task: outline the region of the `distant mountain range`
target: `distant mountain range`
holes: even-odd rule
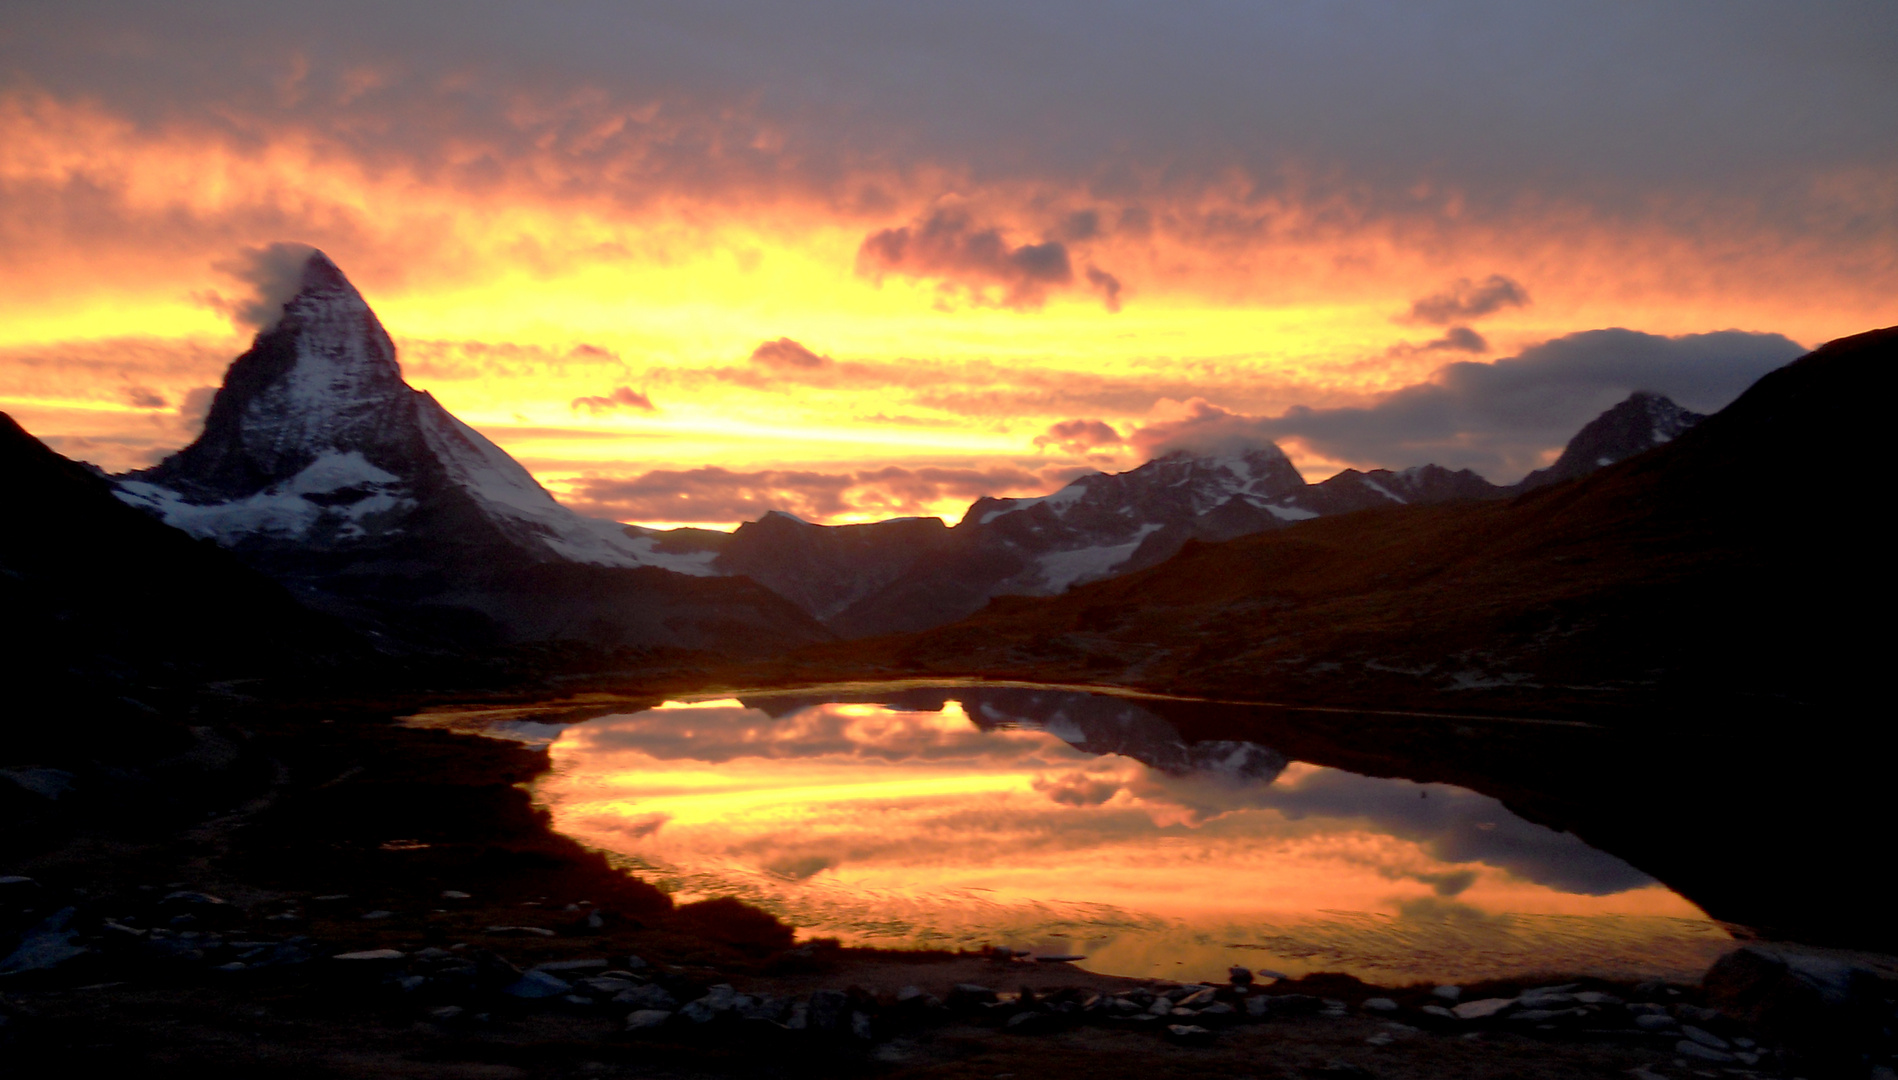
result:
[[[771,655],[822,641],[926,630],[972,616],[997,596],[1044,596],[1165,564],[1187,545],[1277,531],[1308,520],[1397,507],[1506,499],[1585,474],[1668,443],[1703,419],[1661,397],[1637,393],[1583,428],[1554,464],[1509,487],[1431,464],[1401,471],[1346,471],[1309,485],[1276,445],[1216,457],[1172,453],[1120,474],[1093,473],[1041,498],[978,499],[953,528],[935,517],[824,527],[776,511],[727,533],[697,528],[660,532],[587,517],[563,507],[505,452],[403,380],[390,338],[361,296],[327,257],[314,252],[304,267],[300,290],[228,370],[198,440],[151,468],[112,478],[119,499],[192,536],[209,540],[290,589],[300,601],[366,632],[388,649],[452,649],[566,639],[602,646]],[[1382,528],[1374,516],[1352,519],[1345,531]]]
[[[716,572],[748,576],[788,599],[846,639],[927,629],[971,615],[997,595],[1056,595],[1073,586],[1161,564],[1192,540],[1219,541],[1277,529],[1315,518],[1386,507],[1503,498],[1579,476],[1663,444],[1703,419],[1663,397],[1638,392],[1584,427],[1554,464],[1511,486],[1496,486],[1473,472],[1428,465],[1395,472],[1346,470],[1319,484],[1308,484],[1278,447],[1269,444],[1225,457],[1172,453],[1120,474],[1089,474],[1042,498],[979,499],[953,528],[936,519],[905,519],[851,526],[821,526],[776,512],[727,534],[684,529],[660,537],[655,550],[679,555],[715,553],[707,565]]]
[[[1763,378],[1726,409],[1700,422],[1656,399],[1636,397],[1584,429],[1561,460],[1512,498],[1389,507],[1185,549],[1165,563],[1044,598],[998,598],[971,618],[921,634],[842,646],[812,657],[811,671],[833,679],[887,672],[1115,683],[1225,697],[1349,707],[1485,711],[1609,720],[1626,708],[1662,724],[1715,730],[1748,716],[1782,726],[1811,708],[1835,709],[1863,698],[1882,671],[1883,633],[1873,629],[1888,611],[1890,547],[1860,468],[1886,454],[1883,437],[1898,354],[1898,327],[1840,339]],[[1609,465],[1629,444],[1661,441],[1661,446]],[[1553,483],[1566,469],[1587,473],[1570,483]]]

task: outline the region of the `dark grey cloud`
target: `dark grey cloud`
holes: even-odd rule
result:
[[[1420,347],[1422,351],[1443,351],[1481,353],[1488,351],[1489,346],[1487,340],[1469,326],[1452,326],[1439,338],[1431,341]]]
[[[830,356],[818,354],[788,336],[773,340],[762,343],[750,354],[749,362],[771,368],[786,368],[815,369],[832,364]]]
[[[162,394],[149,388],[141,386],[131,386],[126,389],[126,401],[136,408],[147,409],[161,409],[166,407],[168,403]]]
[[[260,330],[275,323],[282,314],[283,305],[300,291],[305,265],[316,248],[300,242],[281,241],[258,247],[245,247],[236,258],[216,263],[216,267],[250,288],[250,294],[228,302],[223,309],[237,326]]]
[[[628,408],[653,413],[658,410],[647,394],[635,391],[626,386],[620,386],[605,395],[579,397],[572,400],[569,407],[576,412],[583,408],[594,414]]]
[[[1035,437],[1033,444],[1038,447],[1055,446],[1070,454],[1078,455],[1103,448],[1122,445],[1125,441],[1122,435],[1110,425],[1098,419],[1073,419],[1052,424],[1044,434]]]
[[[1492,274],[1480,281],[1460,278],[1445,289],[1414,301],[1407,317],[1408,321],[1439,325],[1474,320],[1506,308],[1527,306],[1530,302],[1529,294],[1520,284],[1500,274]]]
[[[1141,428],[1130,440],[1152,456],[1178,449],[1217,453],[1296,437],[1324,456],[1371,466],[1399,468],[1432,462],[1453,468],[1473,468],[1497,483],[1510,483],[1544,462],[1544,454],[1563,445],[1583,424],[1638,389],[1662,394],[1695,411],[1711,413],[1725,406],[1760,376],[1804,353],[1804,347],[1780,335],[1731,331],[1667,337],[1618,328],[1580,332],[1546,342],[1492,363],[1461,361],[1440,367],[1430,381],[1399,389],[1364,407],[1316,409],[1297,405],[1277,417],[1244,415],[1203,400],[1192,401],[1186,417]]]
[[[1085,276],[1089,284],[1101,294],[1103,303],[1108,311],[1116,313],[1121,310],[1121,301],[1122,283],[1115,275],[1091,266],[1086,269]]]
[[[682,0],[634,5],[589,0],[529,11],[494,0],[470,0],[445,19],[437,7],[352,1],[261,9],[235,0],[149,5],[126,2],[15,6],[0,56],[11,82],[102,101],[154,127],[182,115],[215,116],[240,131],[249,112],[308,118],[392,157],[475,182],[506,169],[508,152],[550,140],[576,160],[613,158],[616,141],[661,135],[624,181],[629,196],[656,170],[705,175],[788,171],[821,183],[857,163],[905,158],[965,163],[980,178],[1057,171],[1088,176],[1103,190],[1125,179],[1102,160],[1194,178],[1238,167],[1252,183],[1272,184],[1289,164],[1344,171],[1403,202],[1420,177],[1464,181],[1474,195],[1463,212],[1480,215],[1527,180],[1629,209],[1639,189],[1687,184],[1758,187],[1831,167],[1891,163],[1898,118],[1898,13],[1886,2],[1841,2],[1812,7],[1702,0],[1653,7],[1485,2],[1149,6],[1057,0],[1029,6],[984,0],[937,8],[835,0],[786,7],[755,0]],[[588,96],[635,119],[623,132],[598,128],[586,112]],[[709,122],[739,112],[759,118],[752,131]],[[452,142],[489,151],[454,158],[439,151]],[[710,130],[671,124],[704,118]]]
[[[955,207],[939,207],[909,225],[879,230],[866,237],[857,252],[856,273],[879,283],[890,275],[934,280],[945,296],[960,297],[974,303],[1024,310],[1039,309],[1051,291],[1073,284],[1074,273],[1067,245],[1057,240],[1012,245],[997,227],[977,225],[966,211]],[[1117,307],[1118,282],[1114,282],[1108,305]]]

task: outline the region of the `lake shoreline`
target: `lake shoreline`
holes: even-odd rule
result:
[[[717,1075],[767,1066],[788,1075],[827,1068],[835,1049],[753,1048],[691,1028],[630,1037],[618,1016],[529,1001],[489,1010],[493,1022],[439,1023],[424,1011],[451,1003],[415,1001],[376,977],[337,976],[335,955],[389,948],[409,959],[428,949],[491,952],[520,972],[550,961],[637,956],[705,988],[722,983],[779,994],[859,988],[892,994],[912,982],[936,994],[972,964],[994,990],[1133,987],[1142,984],[1049,965],[995,965],[984,959],[842,949],[802,956],[788,929],[760,914],[715,905],[683,908],[550,828],[522,787],[547,767],[546,754],[525,747],[394,723],[426,702],[413,698],[279,706],[244,701],[199,714],[187,750],[144,767],[164,784],[114,788],[105,774],[78,771],[70,792],[39,807],[44,844],[24,849],[15,831],[0,871],[35,883],[7,886],[9,928],[27,932],[67,906],[79,956],[49,969],[0,977],[0,1040],[17,1061],[160,1065],[208,1076],[306,1060],[305,1075],[573,1076],[590,1061],[618,1071],[649,1061],[681,1075]],[[1398,1021],[1363,1012],[1361,1001],[1406,991],[1365,986],[1311,995],[1347,1001],[1347,1017],[1292,1017],[1219,1031],[1208,1046],[1177,1045],[1157,1034],[1088,1026],[1052,1029],[1039,1039],[960,1019],[859,1045],[842,1068],[880,1075],[987,1075],[1018,1068],[1058,1076],[1084,1062],[1093,1075],[1146,1075],[1170,1062],[1217,1070],[1265,1054],[1308,1073],[1339,1062],[1387,1077],[1487,1069],[1486,1061],[1550,1076],[1650,1067],[1672,1076],[1673,1049],[1640,1035],[1626,1044],[1488,1026],[1475,1042],[1456,1032],[1395,1033],[1393,1045],[1366,1042]],[[232,943],[263,941],[305,954],[303,962],[245,972]],[[179,947],[179,933],[218,934],[213,948]],[[660,700],[678,689],[656,685],[645,697]],[[1696,988],[1676,985],[1681,1001],[1694,1002]],[[1540,985],[1573,981],[1553,972]]]

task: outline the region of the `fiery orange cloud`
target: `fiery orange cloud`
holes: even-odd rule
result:
[[[1573,333],[1620,326],[1675,337],[1739,327],[1811,343],[1892,321],[1898,274],[1898,178],[1876,162],[1839,160],[1726,187],[1656,181],[1609,196],[1533,174],[1501,194],[1434,158],[1396,179],[1310,154],[1247,158],[1151,155],[1129,144],[983,160],[947,139],[868,145],[772,109],[767,97],[720,99],[697,87],[630,87],[596,71],[565,78],[397,55],[320,54],[267,50],[268,83],[195,90],[167,108],[23,77],[0,86],[0,405],[61,449],[116,470],[143,465],[188,440],[258,298],[245,253],[287,240],[322,247],[350,273],[396,338],[408,378],[515,453],[563,498],[621,519],[727,525],[773,507],[832,522],[911,512],[955,516],[974,494],[1037,494],[1082,468],[1131,468],[1157,440],[1120,438],[1180,420],[1178,403],[1194,401],[1283,440],[1306,471],[1421,463],[1384,456],[1478,444],[1431,432],[1377,442],[1349,425],[1382,421],[1446,382],[1449,361],[1518,357]],[[1518,469],[1568,434],[1546,419],[1459,463]],[[1278,423],[1302,407],[1329,427]]]

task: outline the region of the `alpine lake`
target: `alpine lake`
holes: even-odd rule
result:
[[[547,710],[440,707],[405,721],[545,746],[552,765],[531,787],[555,827],[684,901],[732,896],[769,911],[808,937],[874,948],[967,950],[1004,947],[1106,974],[1222,982],[1233,965],[1290,976],[1333,970],[1385,985],[1568,973],[1692,981],[1734,943],[1734,930],[1623,858],[1511,810],[1501,799],[1440,778],[1441,768],[1405,769],[1403,755],[1333,754],[1297,733],[1326,711],[1282,712],[1274,721],[1289,747],[1219,735],[1238,724],[1222,704],[1022,684],[889,682],[679,698],[648,707]],[[1448,727],[1465,745],[1517,738],[1587,739],[1588,732],[1527,730],[1501,719],[1410,717],[1406,724]]]

